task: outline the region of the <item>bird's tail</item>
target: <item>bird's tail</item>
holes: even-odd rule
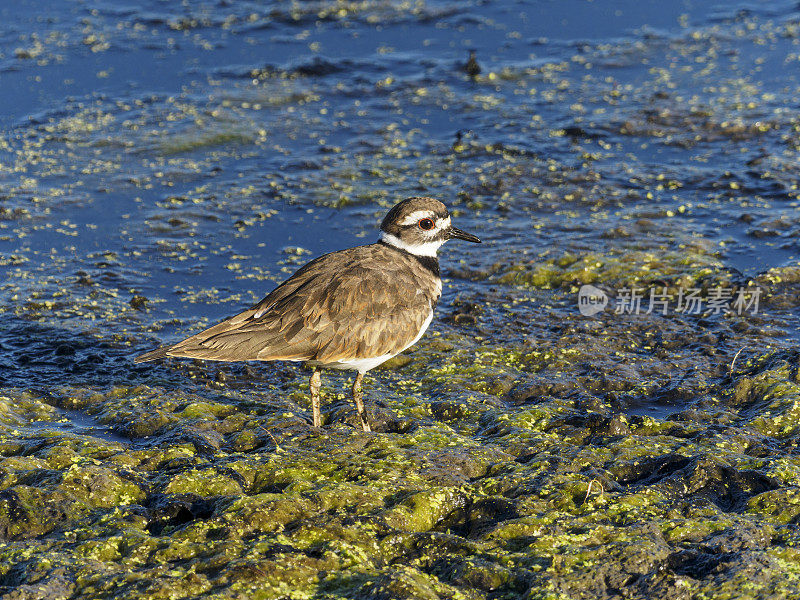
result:
[[[155,360],[167,357],[171,346],[163,346],[157,349],[143,354],[136,357],[134,360],[135,363],[141,363]]]

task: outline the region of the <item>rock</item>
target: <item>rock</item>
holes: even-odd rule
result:
[[[507,585],[514,577],[510,570],[500,565],[475,557],[471,557],[456,561],[451,566],[443,568],[443,575],[450,582],[461,587],[469,589],[473,588],[489,592]]]
[[[463,418],[467,415],[468,411],[464,405],[449,401],[438,401],[430,404],[430,411],[433,417],[439,421],[445,422]]]
[[[137,503],[143,499],[145,495],[141,488],[133,482],[120,476],[111,469],[93,465],[82,466],[74,463],[66,471],[59,487],[64,493],[74,497],[77,501],[94,508],[108,508]]]
[[[410,567],[404,566],[395,566],[390,573],[383,575],[363,589],[362,596],[374,600],[437,600],[441,597],[436,593],[428,576]]]
[[[220,496],[220,495],[237,496],[242,493],[242,482],[240,477],[236,477],[232,474],[222,473],[219,469],[209,468],[207,469],[192,469],[178,473],[170,480],[164,488],[164,492],[170,494],[192,494],[203,497]]]
[[[129,305],[136,310],[143,310],[147,308],[149,301],[146,297],[140,295],[136,295],[131,298]]]

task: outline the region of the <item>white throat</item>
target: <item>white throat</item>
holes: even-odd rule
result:
[[[402,241],[397,236],[381,231],[380,240],[392,246],[406,251],[417,256],[436,257],[438,249],[445,241],[432,241],[419,244],[409,244]]]

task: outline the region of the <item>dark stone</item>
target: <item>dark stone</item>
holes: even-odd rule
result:
[[[147,308],[149,301],[146,297],[140,295],[136,295],[131,298],[129,305],[136,310],[143,310]]]
[[[451,401],[438,401],[430,404],[430,410],[432,415],[436,420],[444,422],[450,421],[463,418],[467,415],[467,407],[461,404]]]
[[[148,498],[146,505],[148,522],[147,529],[151,535],[161,535],[162,531],[168,527],[175,528],[198,519],[204,520],[213,516],[216,506],[215,501],[192,494],[166,494],[158,493]]]

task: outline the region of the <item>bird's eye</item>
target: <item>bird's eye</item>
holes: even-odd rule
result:
[[[429,218],[424,218],[420,220],[419,220],[418,224],[421,229],[426,230],[430,230],[434,228],[435,224],[433,220]]]

